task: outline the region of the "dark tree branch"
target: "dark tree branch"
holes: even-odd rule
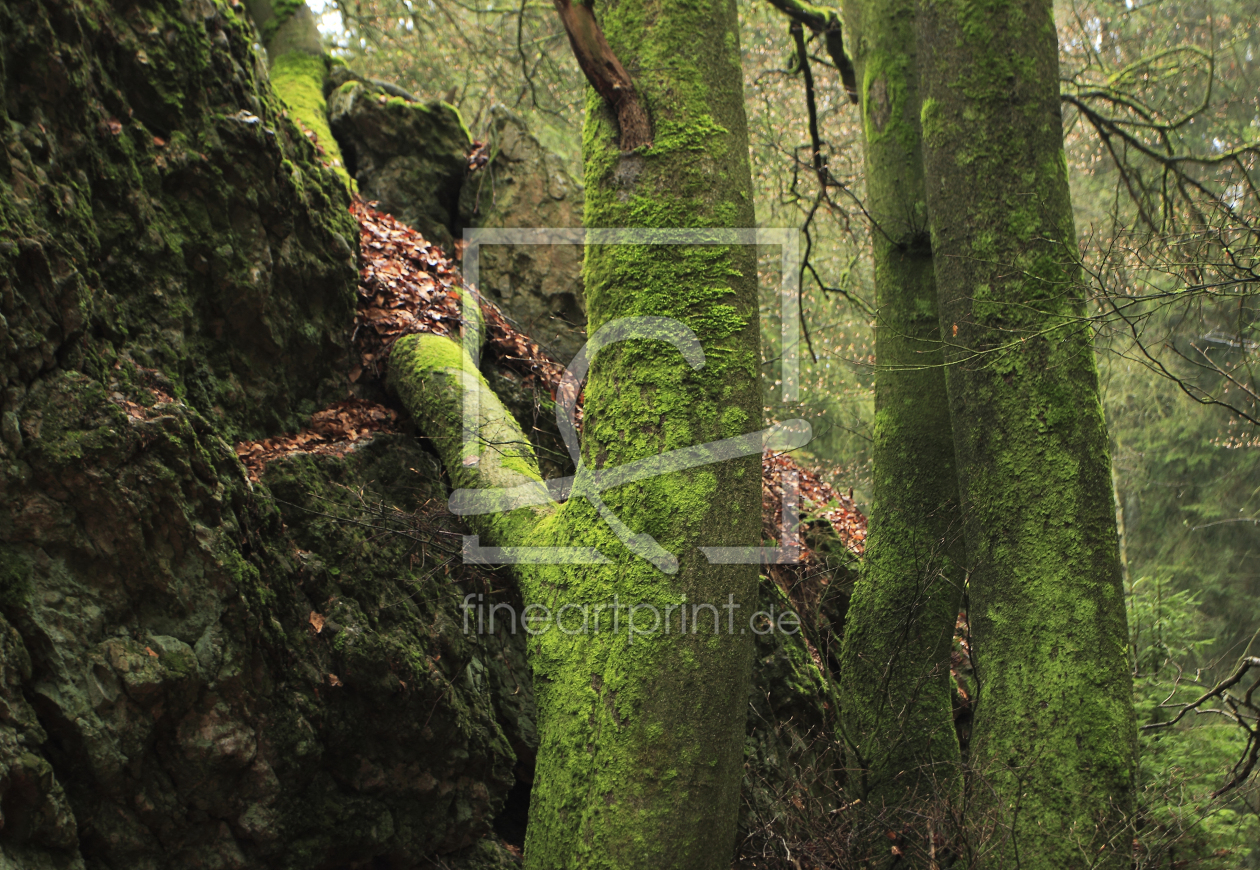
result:
[[[855,103],[859,102],[855,68],[845,52],[843,44],[841,19],[837,10],[813,5],[803,0],[768,0],[774,7],[796,22],[810,28],[812,32],[822,35],[829,55],[839,72],[850,102]]]
[[[1255,680],[1240,698],[1228,691],[1241,682],[1251,668],[1260,668],[1260,657],[1245,657],[1233,674],[1218,683],[1194,701],[1178,706],[1178,713],[1169,721],[1149,724],[1142,727],[1144,731],[1154,730],[1173,726],[1189,713],[1220,713],[1235,722],[1247,735],[1247,741],[1242,756],[1233,768],[1231,777],[1223,786],[1212,793],[1211,797],[1216,798],[1241,785],[1250,775],[1260,759],[1260,706],[1253,697],[1260,685],[1260,679]],[[1203,709],[1203,705],[1213,699],[1218,699],[1227,709]]]
[[[612,50],[594,17],[591,6],[581,2],[575,4],[570,0],[553,0],[557,9],[580,67],[590,83],[616,113],[620,135],[620,146],[623,153],[652,144],[651,123],[630,77]]]
[[[816,104],[814,81],[805,43],[802,26],[799,21],[792,20],[790,31],[795,43],[798,62],[804,78],[809,130],[812,150],[812,164],[820,184],[825,187],[827,181],[826,164],[819,133]]]

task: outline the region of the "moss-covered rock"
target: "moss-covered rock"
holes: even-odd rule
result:
[[[291,427],[338,392],[353,302],[355,239],[346,190],[317,162],[311,145],[285,116],[252,52],[253,29],[226,3],[197,0],[181,3],[150,1],[120,6],[83,0],[39,1],[9,3],[0,11],[4,65],[0,161],[0,311],[6,319],[0,389],[8,390],[3,411],[21,415],[22,394],[38,376],[60,368],[88,368],[99,377],[123,357],[162,371],[177,394],[220,422],[225,433],[259,435]]]
[[[467,169],[471,138],[456,108],[440,100],[414,101],[338,68],[329,79],[328,113],[332,132],[338,139],[349,173],[355,178],[363,199],[379,202],[379,207],[422,233],[429,240],[452,251],[453,234],[458,231],[458,210],[460,191]]]
[[[0,859],[11,856],[22,866],[56,868],[82,866],[77,857],[78,840],[74,816],[50,764],[39,751],[48,737],[21,688],[33,677],[31,661],[20,634],[0,615],[0,805],[4,813]]]
[[[122,4],[77,0],[30,0],[0,6],[0,525],[0,865],[16,867],[333,867],[380,858],[404,864],[477,843],[514,782],[514,765],[536,739],[523,704],[494,703],[496,688],[524,670],[523,653],[462,632],[457,606],[467,590],[489,591],[491,583],[451,563],[437,531],[431,541],[389,534],[371,505],[386,503],[413,514],[442,491],[424,452],[404,436],[383,437],[342,459],[296,459],[277,465],[261,484],[250,484],[230,444],[299,427],[312,411],[344,395],[356,273],[354,228],[345,189],[282,109],[251,46],[257,34],[232,5],[206,0],[151,0]],[[283,514],[267,487],[284,494]],[[317,633],[310,614],[328,618]]]
[[[10,548],[29,565],[34,593],[28,605],[5,608],[18,631],[3,636],[4,691],[17,702],[0,732],[0,788],[25,797],[18,844],[33,842],[44,859],[79,850],[90,866],[200,866],[205,854],[217,855],[215,867],[333,867],[384,854],[407,860],[466,847],[486,832],[514,782],[515,746],[528,753],[534,744],[522,637],[477,634],[463,620],[458,606],[470,592],[492,597],[495,584],[459,565],[457,529],[433,513],[443,492],[429,457],[406,435],[378,436],[344,458],[297,457],[274,464],[252,492],[233,455],[203,417],[180,403],[162,404],[142,418],[125,415],[90,378],[69,373],[30,395],[39,419],[19,469],[4,480]],[[32,699],[33,716],[12,684]]]
[[[289,845],[317,856],[331,849],[348,861],[359,855],[423,855],[466,847],[487,830],[513,783],[517,753],[528,755],[538,743],[527,708],[532,697],[522,635],[478,633],[475,617],[460,609],[466,595],[482,601],[503,599],[500,584],[461,565],[459,529],[441,508],[445,496],[432,459],[405,435],[380,436],[343,459],[296,457],[272,465],[263,479],[273,493],[302,565],[302,621],[316,611],[325,622],[318,634],[308,626],[304,638],[314,652],[313,668],[322,685],[308,701],[325,712],[313,723],[319,742],[295,732],[282,754],[287,768],[310,784],[288,793]],[[348,800],[356,808],[351,819],[340,818]]]

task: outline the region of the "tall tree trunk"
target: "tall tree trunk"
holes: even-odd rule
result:
[[[1050,0],[994,0],[979,4],[945,0],[921,4],[917,21],[926,179],[948,382],[971,572],[969,604],[979,691],[969,759],[976,776],[971,788],[973,830],[986,814],[1001,825],[981,864],[1046,868],[1128,866],[1128,820],[1136,765],[1135,729],[1107,439],[1081,285],[1062,141],[1056,33]]]
[[[566,503],[471,519],[485,543],[498,546],[541,545],[595,547],[610,559],[607,565],[518,565],[525,602],[565,610],[568,633],[554,627],[530,641],[541,737],[524,854],[529,868],[729,868],[734,842],[744,745],[757,565],[711,565],[698,546],[756,546],[760,535],[760,452],[608,489],[601,496],[608,510],[636,535],[650,535],[663,549],[653,556],[670,574],[630,551],[588,499],[576,494]],[[674,318],[698,337],[704,365],[665,341],[639,338],[604,347],[595,358],[585,392],[582,451],[584,469],[609,469],[672,450],[757,431],[761,426],[755,248],[738,245],[589,245],[584,274],[591,333],[633,315]],[[616,114],[594,90],[588,92],[584,146],[587,227],[752,227],[753,211],[735,3],[626,0],[598,11],[606,42],[627,71],[638,71],[634,88],[652,123],[652,145],[623,153]],[[392,382],[439,449],[458,486],[529,485],[538,475],[527,444],[475,374],[460,374],[462,351],[448,340],[415,335],[399,341],[390,360]],[[489,449],[470,454],[461,442],[464,426],[452,398],[468,389],[483,394],[478,429]],[[629,636],[626,622],[633,615],[641,629],[653,623],[649,605],[666,620],[655,635]],[[614,605],[620,606],[620,630],[609,630]],[[686,604],[688,629],[682,634],[678,610]],[[579,470],[575,493],[589,480],[589,471]]]
[[[535,661],[541,721],[539,762],[525,853],[529,867],[651,867],[726,868],[733,854],[752,646],[738,623],[715,634],[702,614],[698,634],[671,634],[629,644],[624,635],[544,636]],[[618,318],[651,315],[677,318],[693,330],[705,351],[705,367],[693,370],[668,343],[637,341],[601,350],[587,384],[582,461],[589,467],[612,467],[678,448],[757,430],[761,425],[755,249],[747,246],[680,247],[588,245],[584,274],[591,334]],[[635,85],[652,121],[653,146],[631,153],[621,151],[621,131],[607,102],[588,89],[584,149],[587,227],[751,227],[754,223],[735,3],[624,0],[597,8],[608,44],[627,69],[641,71]],[[618,564],[593,571],[571,569],[549,581],[565,587],[570,601],[651,603],[663,611],[672,604],[725,604],[731,594],[746,618],[756,598],[756,565],[712,566],[696,546],[757,543],[760,518],[760,456],[675,473],[608,491],[604,501],[632,530],[650,534],[679,559],[677,572],[668,576],[616,543],[587,503],[575,500],[565,505],[569,529],[585,529]]]
[[[858,77],[866,145],[867,209],[871,217],[877,299],[873,500],[863,572],[848,610],[841,662],[846,730],[860,770],[859,792],[869,811],[882,815],[885,830],[903,825],[916,836],[928,833],[920,820],[925,803],[950,796],[960,768],[959,744],[953,727],[950,668],[951,642],[963,585],[962,531],[939,324],[922,163],[913,0],[859,0],[846,5],[846,24]]]

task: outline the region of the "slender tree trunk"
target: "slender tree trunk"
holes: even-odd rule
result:
[[[296,51],[315,56],[323,56],[322,42],[315,17],[305,2],[297,3],[292,0],[247,0],[246,7],[258,30],[271,61],[292,51]]]
[[[864,568],[847,615],[841,663],[846,727],[861,772],[859,790],[870,812],[882,814],[889,829],[903,823],[921,835],[925,826],[901,815],[902,811],[921,813],[925,803],[950,795],[960,767],[959,747],[952,721],[950,664],[951,642],[963,586],[962,532],[937,306],[922,164],[913,0],[859,0],[846,6],[846,20],[859,83],[866,145],[867,208],[872,218],[877,300],[873,501]]]
[[[668,574],[626,547],[582,491],[590,472],[579,470],[574,496],[565,503],[470,519],[485,545],[594,547],[610,559],[607,565],[518,565],[525,603],[564,612],[565,632],[553,627],[530,640],[541,741],[525,848],[527,868],[728,868],[732,857],[742,768],[757,565],[711,565],[699,546],[756,546],[760,535],[760,457],[759,452],[612,488],[600,494],[610,513],[638,535],[650,535],[661,546]],[[586,252],[585,277],[590,333],[634,315],[676,319],[699,339],[704,365],[664,341],[639,338],[604,347],[595,358],[585,391],[582,454],[585,469],[608,469],[676,449],[757,431],[761,426],[755,248],[737,245],[591,245]],[[589,90],[584,145],[587,227],[752,227],[753,217],[735,3],[624,0],[596,11],[609,48],[636,77],[635,90],[652,124],[651,146],[622,152],[617,117],[600,95]],[[390,361],[392,383],[437,445],[458,487],[530,485],[538,473],[524,439],[475,374],[460,374],[462,351],[447,339],[415,336],[398,341]],[[487,449],[471,453],[463,445],[458,396],[468,389],[482,394],[478,430]],[[650,629],[657,614],[663,619],[654,634],[630,636],[627,623]]]
[[[258,30],[268,57],[271,82],[276,92],[303,127],[314,133],[319,147],[323,149],[326,162],[353,191],[353,183],[346,170],[339,146],[332,134],[327,119],[327,107],[323,90],[328,71],[329,58],[325,54],[315,17],[307,5],[286,0],[247,0],[246,7]]]
[[[921,4],[917,21],[926,179],[948,382],[971,572],[969,604],[979,691],[969,761],[976,775],[970,790],[972,831],[988,820],[1000,823],[981,865],[1032,868],[1127,866],[1129,816],[1135,770],[1135,729],[1107,438],[1081,287],[1062,142],[1056,33],[1050,0],[992,0],[979,4],[945,0]]]

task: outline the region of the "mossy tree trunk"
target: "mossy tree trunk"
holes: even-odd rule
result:
[[[304,128],[315,134],[315,144],[324,151],[325,162],[353,189],[339,146],[329,128],[324,88],[331,59],[326,55],[314,15],[303,0],[248,0],[246,6],[267,51],[272,85],[285,104]]]
[[[246,7],[257,28],[271,60],[293,51],[315,56],[323,56],[322,42],[315,16],[303,0],[247,0]]]
[[[921,818],[926,804],[950,796],[960,768],[959,745],[953,728],[950,671],[951,642],[963,585],[962,529],[939,324],[922,163],[913,0],[857,0],[846,5],[846,25],[854,55],[865,136],[867,209],[871,217],[877,299],[873,502],[863,571],[848,612],[841,661],[846,730],[859,772],[856,790],[870,811],[882,816],[884,830],[903,827],[913,836],[929,833]]]
[[[1107,438],[1080,280],[1062,140],[1056,34],[1050,0],[937,1],[920,5],[917,21],[924,157],[950,401],[970,564],[969,608],[979,690],[970,752],[973,829],[988,816],[1002,825],[981,862],[982,866],[1066,867],[1127,866],[1135,764],[1135,730]]]
[[[756,546],[760,535],[760,456],[748,455],[612,488],[600,494],[606,507],[635,534],[652,536],[678,563],[669,574],[627,549],[586,497],[470,519],[484,545],[595,547],[610,560],[604,565],[517,565],[525,602],[566,610],[569,633],[552,628],[531,640],[531,659],[538,702],[540,745],[524,856],[530,868],[729,868],[734,845],[744,741],[757,565],[711,565],[699,546]],[[596,354],[585,391],[582,455],[584,469],[608,469],[665,452],[761,429],[755,250],[748,245],[590,245],[586,250],[585,277],[590,332],[634,316],[671,317],[698,337],[703,366],[666,341],[637,338],[605,347]],[[589,91],[584,146],[587,227],[751,227],[753,218],[735,3],[624,0],[595,10],[609,46],[628,70],[641,70],[634,84],[652,123],[652,145],[622,153],[616,115],[598,94]],[[458,487],[536,486],[537,470],[527,442],[475,372],[461,373],[462,351],[447,339],[415,336],[399,341],[391,358],[391,382],[436,445]],[[480,448],[464,446],[460,396],[470,389],[480,394]],[[653,606],[666,620],[656,634],[631,638],[627,632],[628,607]],[[609,630],[614,606],[620,605],[620,629]],[[680,631],[679,609],[687,605],[687,632]],[[589,482],[589,471],[579,471],[576,492]],[[640,627],[653,621],[644,608],[637,613]]]

